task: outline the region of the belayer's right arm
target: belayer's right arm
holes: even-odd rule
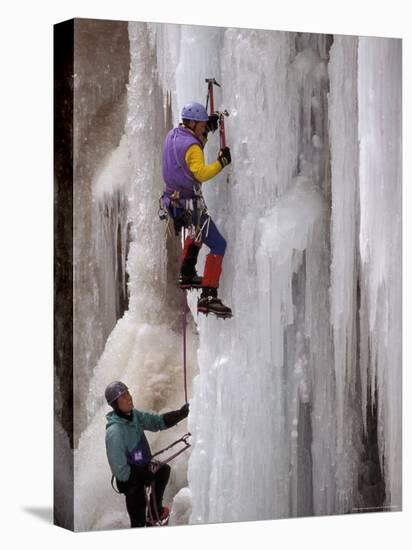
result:
[[[214,177],[227,165],[231,163],[230,151],[227,147],[219,151],[218,158],[216,161],[208,165],[205,164],[204,154],[200,146],[194,144],[189,147],[186,153],[185,158],[186,163],[191,173],[192,173],[196,180],[202,183]]]

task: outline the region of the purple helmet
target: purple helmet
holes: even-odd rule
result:
[[[208,121],[209,117],[205,108],[202,104],[195,102],[190,102],[183,107],[181,115],[182,120],[185,119],[197,121]]]

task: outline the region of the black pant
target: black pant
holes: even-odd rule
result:
[[[125,491],[126,503],[127,510],[131,521],[131,527],[142,527],[146,526],[146,510],[145,487],[154,482],[154,496],[152,493],[152,501],[154,499],[158,513],[161,514],[162,510],[163,495],[169,478],[171,469],[169,465],[163,463],[154,475],[148,468],[141,468],[141,476],[135,476],[138,477],[133,484],[129,485]],[[156,517],[156,513],[152,505],[151,509],[153,517]]]

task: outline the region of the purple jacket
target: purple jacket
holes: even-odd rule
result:
[[[182,198],[191,198],[195,196],[193,188],[197,181],[187,167],[185,160],[186,153],[189,147],[194,144],[199,145],[203,150],[203,145],[189,130],[182,126],[178,126],[170,131],[167,135],[165,140],[163,152],[163,178],[166,184],[165,194],[169,195],[175,191],[179,191]]]

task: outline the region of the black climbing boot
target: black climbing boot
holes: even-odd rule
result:
[[[215,314],[218,317],[224,318],[228,318],[232,317],[232,311],[229,307],[225,306],[222,302],[217,296],[217,289],[212,288],[208,287],[204,287],[201,295],[199,299],[198,298],[197,310],[199,313],[203,313],[207,315],[211,313]]]
[[[202,286],[202,277],[198,276],[196,272],[195,271],[194,275],[189,276],[185,276],[181,274],[178,281],[179,287],[186,290],[194,288],[201,288]]]

